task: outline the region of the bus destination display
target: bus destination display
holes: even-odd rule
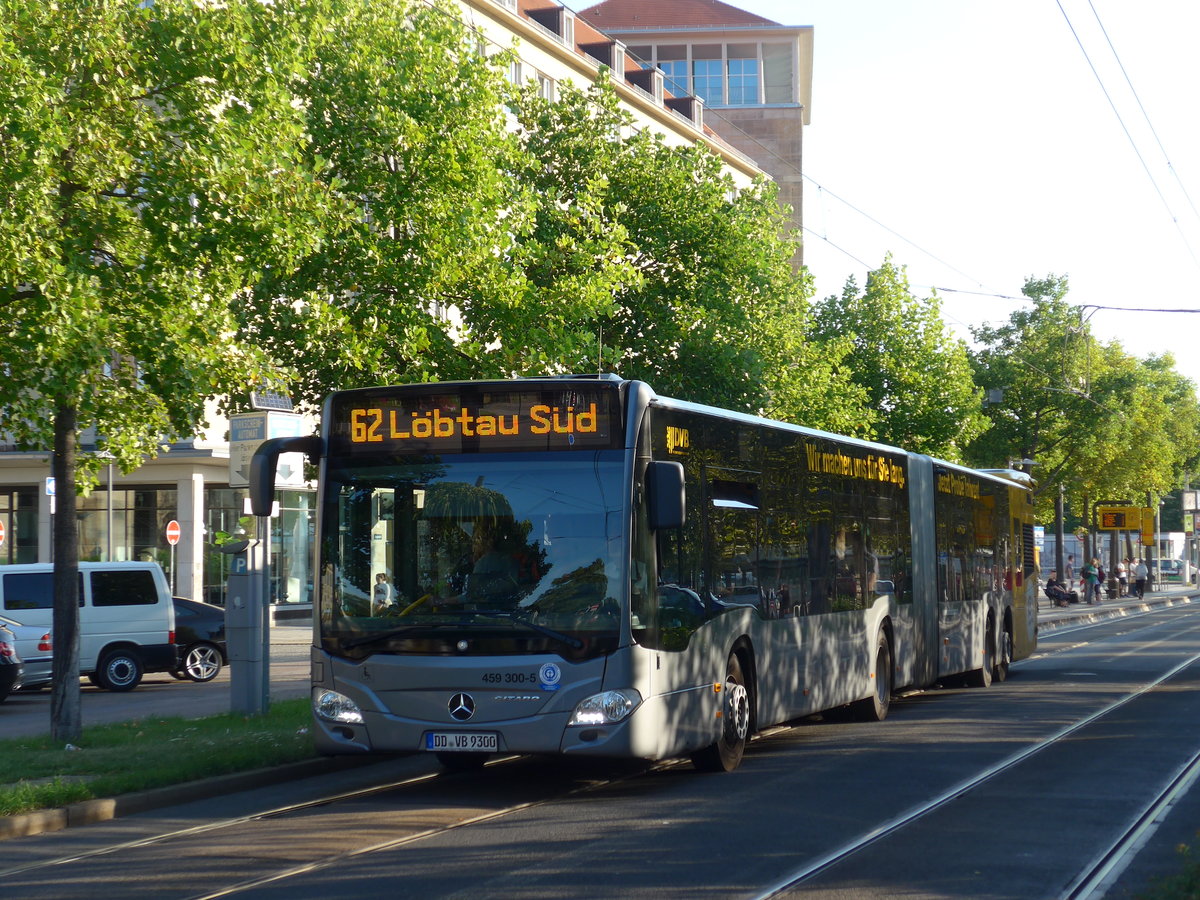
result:
[[[458,393],[393,392],[389,394],[366,392],[345,396],[333,412],[333,436],[345,453],[397,452],[412,453],[506,452],[539,450],[606,449],[620,446],[615,391],[593,389],[548,390],[543,387],[531,390]]]

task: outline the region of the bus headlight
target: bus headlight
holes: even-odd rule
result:
[[[635,689],[620,689],[607,691],[587,697],[577,705],[568,722],[568,726],[593,726],[614,724],[623,720],[640,704],[642,698]]]
[[[331,721],[352,724],[362,724],[364,720],[360,708],[348,697],[338,692],[321,688],[314,688],[312,701],[314,713],[321,718]]]

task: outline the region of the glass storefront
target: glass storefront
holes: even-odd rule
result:
[[[77,498],[81,561],[153,561],[161,564],[169,584],[180,586],[172,569],[180,557],[165,540],[166,523],[180,519],[178,490],[172,485],[142,485],[110,491],[102,483],[89,496]],[[304,490],[279,491],[280,514],[271,520],[271,602],[277,604],[311,603],[312,598],[311,557],[315,531],[315,494]],[[203,585],[196,599],[223,606],[232,557],[216,549],[222,543],[256,535],[257,520],[244,512],[246,490],[212,487],[204,489],[203,555]],[[0,487],[0,565],[38,562],[38,487]]]
[[[111,493],[105,488],[94,490],[88,497],[77,497],[77,513],[79,524],[80,559],[86,561],[155,561],[162,566],[170,582],[171,554],[164,536],[166,523],[177,516],[178,494],[176,488],[166,485],[147,485],[132,489],[115,489]]]
[[[10,487],[0,487],[0,525],[3,529],[3,538],[0,542],[0,564],[32,563],[37,561],[38,524],[38,493],[35,487],[14,488]]]

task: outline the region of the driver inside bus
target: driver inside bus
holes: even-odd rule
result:
[[[519,589],[517,561],[509,554],[498,548],[499,539],[498,528],[492,520],[482,519],[475,526],[472,537],[473,568],[466,581],[465,596],[468,601],[479,603],[490,603],[501,600],[514,600]]]

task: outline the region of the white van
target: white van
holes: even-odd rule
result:
[[[88,676],[92,683],[112,691],[130,691],[139,684],[145,672],[172,671],[177,668],[177,652],[174,643],[174,607],[166,579],[158,563],[126,562],[80,562],[80,674]],[[23,625],[51,629],[53,614],[53,565],[47,564],[0,565],[0,614]]]

